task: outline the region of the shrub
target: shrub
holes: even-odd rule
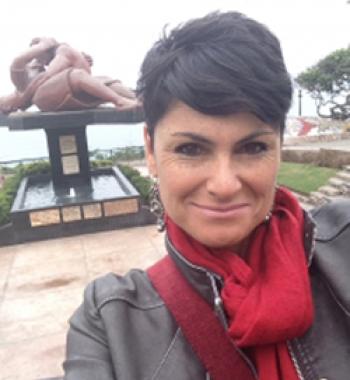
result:
[[[0,189],[0,226],[9,222],[9,216],[11,208],[13,202],[19,185],[23,177],[34,174],[45,174],[51,172],[51,167],[49,162],[45,161],[41,161],[25,165],[20,164],[12,170],[13,175],[7,178],[4,183],[2,189]]]
[[[20,182],[22,178],[21,172],[17,172],[12,176],[7,178],[0,192],[0,225],[5,224],[9,222],[9,215],[12,203],[15,197],[16,192]]]
[[[149,203],[149,198],[150,192],[152,185],[152,181],[149,177],[145,177],[141,176],[140,172],[137,170],[126,165],[123,165],[119,164],[118,166],[121,171],[130,181],[139,192],[141,196],[142,201],[147,204]]]
[[[15,168],[6,166],[0,166],[0,173],[3,174],[14,174],[16,170]]]
[[[98,168],[109,167],[113,166],[113,161],[108,159],[100,159],[102,160],[96,159],[98,160],[92,160],[90,163],[91,168],[94,169]]]
[[[49,174],[51,171],[51,166],[49,162],[45,161],[40,161],[29,164],[23,165],[19,165],[22,176],[23,177],[28,175],[39,174]]]

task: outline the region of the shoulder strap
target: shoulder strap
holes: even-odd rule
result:
[[[193,288],[184,277],[170,257],[167,256],[147,270],[151,282],[165,303],[180,327],[184,335],[203,364],[213,380],[254,380],[255,377],[251,368],[235,346],[222,325],[209,305]]]

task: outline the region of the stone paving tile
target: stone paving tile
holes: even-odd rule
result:
[[[64,359],[65,339],[69,318],[82,301],[83,291],[88,282],[92,279],[112,271],[122,274],[133,268],[147,268],[165,254],[164,235],[158,233],[155,226],[144,227],[127,229],[24,244],[0,248],[0,310],[0,380],[31,380],[48,377],[62,376],[63,371],[61,366]]]
[[[13,247],[5,247],[7,248],[2,247],[1,249],[0,247],[0,302],[1,304],[1,300],[4,296],[5,291],[7,286],[7,283],[12,265],[16,254],[16,249]]]
[[[63,376],[62,361],[64,357],[66,335],[64,332],[52,335],[48,335],[35,339],[31,339],[27,341],[23,341],[19,344],[0,345],[0,363],[7,363],[1,365],[0,380],[35,380],[39,379],[59,376]]]
[[[8,286],[5,294],[5,298],[14,298],[18,297],[29,296],[34,293],[38,295],[43,292],[49,289],[58,289],[70,287],[81,287],[85,285],[87,280],[87,275],[85,263],[70,263],[66,265],[58,265],[46,267],[46,265],[31,271],[26,271],[24,267],[20,270],[12,270],[8,282]]]
[[[132,228],[114,231],[110,231],[99,233],[98,238],[94,237],[98,235],[94,234],[86,235],[81,235],[81,239],[85,252],[93,252],[108,253],[120,248],[124,248],[129,249],[131,243],[133,247],[139,246],[147,242],[148,238],[144,231],[146,228],[146,230],[150,227],[139,227],[137,228]]]
[[[43,262],[60,261],[64,260],[65,261],[71,258],[83,258],[82,243],[79,235],[76,237],[73,237],[35,242],[18,245],[16,246],[17,252],[16,258],[14,262],[14,267],[42,266]]]
[[[101,238],[100,245],[98,241],[87,235],[82,237],[86,258],[87,268],[89,276],[92,279],[109,272],[114,272],[120,274],[124,274],[129,270],[133,268],[146,268],[163,256],[165,251],[163,242],[164,236],[158,233],[154,226],[129,229],[117,231],[114,235],[110,234],[104,234]],[[161,250],[161,244],[163,247]]]
[[[55,291],[47,291],[39,296],[35,295],[30,297],[10,299],[3,300],[3,306],[0,312],[0,345],[8,343],[14,343],[26,340],[37,338],[42,336],[66,331],[68,327],[68,320],[74,311],[81,302],[83,294],[83,288]]]
[[[91,279],[95,278],[106,273],[113,272],[122,275],[129,271],[131,269],[136,268],[145,269],[162,257],[149,242],[149,246],[137,249],[128,249],[130,250],[121,249],[104,255],[95,252],[87,253],[87,260],[88,272]]]
[[[15,343],[21,344],[25,340],[31,340],[45,336],[50,335],[61,332],[65,333],[66,331],[55,319],[51,314],[46,316],[41,316],[37,319],[21,320],[6,322],[8,323],[1,322],[0,329],[0,348],[5,345]]]
[[[70,238],[64,239],[58,239],[50,241],[31,243],[27,245],[22,245],[18,250],[12,266],[9,279],[7,285],[6,297],[11,298],[27,296],[36,293],[41,293],[47,290],[58,289],[69,287],[80,287],[84,286],[87,280],[87,274],[85,262],[85,255],[79,236],[74,239]]]
[[[162,256],[166,253],[164,241],[165,237],[165,234],[163,233],[158,232],[156,226],[151,225],[153,226],[150,226],[146,229],[144,231],[145,234],[152,244]]]

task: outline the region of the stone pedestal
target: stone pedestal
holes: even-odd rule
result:
[[[64,188],[69,189],[76,186],[85,185],[91,185],[91,175],[90,171],[89,158],[85,126],[80,126],[73,128],[59,128],[45,129],[47,140],[52,172],[52,179],[55,188]]]

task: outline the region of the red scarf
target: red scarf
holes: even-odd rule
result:
[[[279,189],[276,194],[274,207],[270,220],[259,225],[252,234],[246,261],[229,249],[210,249],[190,237],[169,218],[167,220],[167,232],[173,245],[192,263],[206,268],[220,275],[225,280],[221,295],[229,321],[229,333],[238,346],[247,349],[255,363],[261,380],[298,380],[297,374],[288,352],[286,340],[303,335],[312,324],[313,316],[313,305],[303,242],[304,226],[303,212],[295,198],[286,189]]]

